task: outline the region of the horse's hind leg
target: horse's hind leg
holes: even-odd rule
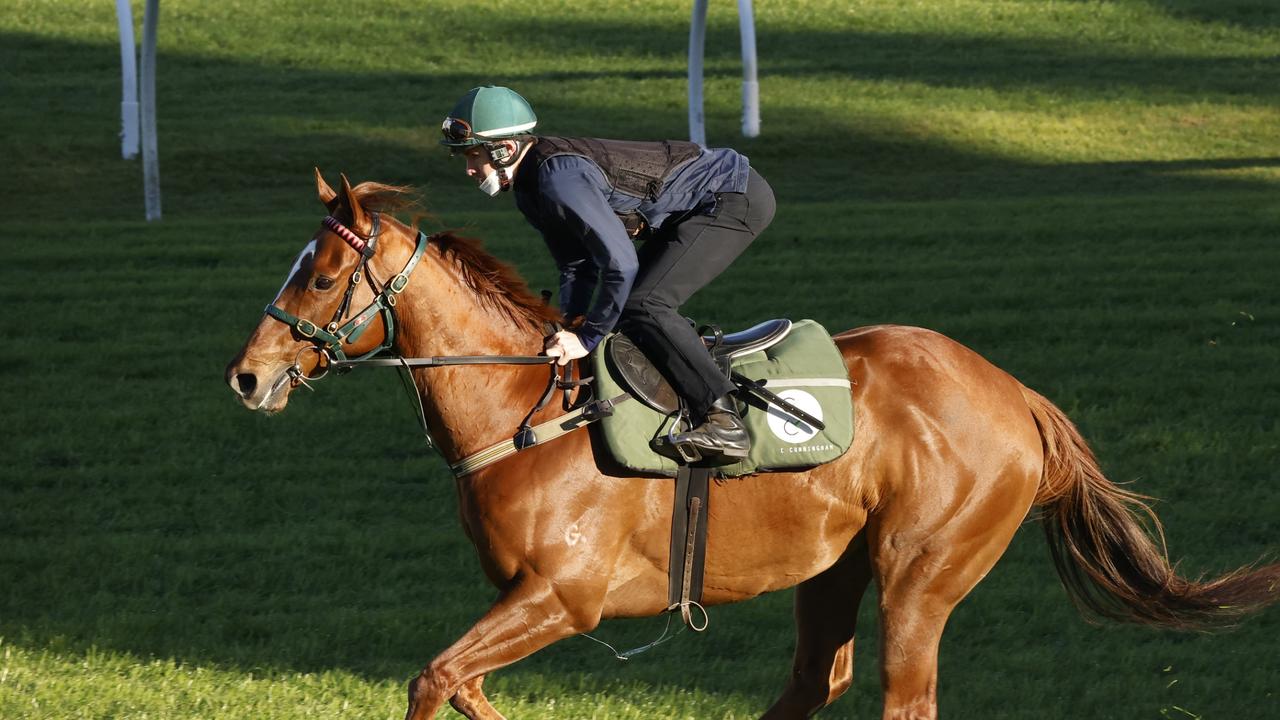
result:
[[[859,604],[871,578],[871,571],[865,543],[859,537],[835,565],[797,587],[795,597],[797,643],[792,673],[785,691],[761,720],[781,720],[807,718],[839,697],[852,683],[855,627]]]
[[[469,720],[505,720],[505,717],[492,706],[483,692],[482,685],[485,676],[481,675],[464,682],[450,700],[451,706]]]
[[[868,540],[879,592],[881,681],[884,693],[883,720],[934,720],[937,716],[937,662],[942,632],[952,610],[991,569],[1007,547],[1030,504],[1035,485],[1010,476],[1004,491],[979,497],[972,494],[957,505],[934,504],[931,511],[924,500],[900,504],[901,512],[888,511],[868,522]]]

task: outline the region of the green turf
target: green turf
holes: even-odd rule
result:
[[[400,717],[407,679],[470,624],[493,597],[460,530],[447,468],[423,446],[394,376],[358,373],[324,384],[275,418],[246,413],[222,383],[222,368],[242,343],[320,217],[309,172],[418,184],[442,225],[469,228],[542,288],[555,283],[549,258],[506,199],[485,200],[435,146],[435,124],[460,93],[481,82],[509,83],[531,99],[547,132],[643,138],[684,136],[688,2],[173,2],[161,2],[159,89],[164,221],[142,223],[141,164],[118,158],[119,54],[111,2],[0,0],[1,290],[8,350],[0,377],[7,470],[0,485],[0,719]],[[738,34],[732,3],[712,3],[707,86],[709,140],[744,150],[777,190],[777,220],[745,257],[686,308],[700,318],[738,327],[777,314],[817,319],[833,331],[883,321],[931,326],[969,345],[1061,405],[1081,426],[1112,477],[1158,498],[1171,549],[1187,574],[1220,571],[1275,552],[1280,513],[1280,5],[1259,0],[757,2],[764,135],[752,141],[738,136]],[[1190,635],[1081,623],[1058,584],[1036,525],[1028,525],[999,565],[954,614],[942,644],[939,701],[951,718],[1275,718],[1279,615],[1273,611],[1223,635]],[[711,629],[621,664],[587,639],[570,639],[495,675],[485,684],[499,710],[518,718],[753,718],[784,685],[793,643],[788,591],[713,611]],[[874,597],[863,605],[855,688],[821,717],[878,717]],[[661,632],[662,619],[605,623],[600,637],[639,645]]]

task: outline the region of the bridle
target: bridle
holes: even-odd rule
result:
[[[331,367],[343,373],[359,365],[399,367],[407,373],[411,368],[490,364],[525,365],[550,365],[551,373],[546,389],[537,404],[522,420],[514,436],[450,465],[456,476],[466,475],[519,451],[547,441],[603,417],[619,399],[570,403],[571,390],[589,385],[591,378],[574,380],[562,376],[554,358],[546,356],[451,356],[412,358],[400,356],[381,358],[373,357],[394,348],[397,296],[403,292],[430,242],[430,237],[419,229],[414,252],[402,270],[383,286],[371,275],[369,261],[375,256],[381,223],[379,213],[371,213],[371,233],[366,237],[360,236],[331,215],[324,218],[322,223],[360,255],[360,261],[351,275],[343,298],[330,321],[323,326],[293,314],[272,303],[263,310],[266,314],[286,324],[299,335],[315,343],[314,347],[302,349],[282,378],[311,389],[307,381],[325,377]],[[346,356],[342,344],[356,342],[378,315],[382,317],[385,327],[385,338],[377,347],[354,358]],[[546,406],[556,389],[564,391],[564,408],[569,414],[535,427],[530,426],[531,418]],[[373,301],[345,322],[355,289],[366,278],[376,291]],[[300,365],[300,357],[309,348],[320,354],[321,374],[308,377]],[[427,424],[421,397],[413,391],[421,427],[429,446],[435,446]]]
[[[322,326],[314,322],[297,316],[273,304],[266,306],[264,312],[288,325],[301,336],[318,343],[317,349],[326,368],[331,364],[370,358],[392,347],[394,343],[396,298],[408,284],[410,276],[424,253],[429,241],[425,233],[419,230],[415,250],[401,271],[378,290],[380,284],[370,272],[369,261],[376,254],[380,223],[379,213],[371,213],[371,231],[367,238],[362,238],[332,216],[326,216],[322,221],[325,226],[344,240],[360,255],[360,260],[350,277],[344,296],[330,321]],[[344,343],[355,343],[379,314],[383,319],[386,332],[382,343],[377,347],[355,358],[348,358],[342,347]],[[372,302],[344,323],[341,319],[348,313],[355,290],[366,277],[376,293]]]

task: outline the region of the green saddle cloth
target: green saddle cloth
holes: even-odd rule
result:
[[[853,410],[850,383],[844,361],[824,327],[811,320],[795,321],[789,334],[774,346],[734,359],[732,370],[752,380],[764,381],[764,387],[826,424],[822,431],[755,397],[747,397],[742,415],[753,444],[745,460],[717,469],[722,476],[735,477],[759,472],[808,468],[838,459],[851,445],[853,438]],[[676,462],[651,450],[651,440],[667,433],[675,420],[635,399],[615,406],[611,415],[594,424],[593,432],[597,432],[616,461],[630,470],[675,477],[678,469]],[[613,336],[608,336],[590,357],[597,398],[612,398],[626,391],[610,370],[606,349]]]

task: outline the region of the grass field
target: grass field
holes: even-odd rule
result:
[[[0,485],[0,718],[399,718],[407,680],[476,618],[493,596],[458,525],[449,471],[422,443],[394,375],[352,373],[268,418],[244,412],[222,381],[222,368],[242,343],[320,217],[309,172],[419,185],[442,226],[465,227],[523,270],[535,288],[554,286],[552,263],[507,199],[484,199],[435,145],[437,122],[459,94],[484,81],[510,84],[531,99],[547,133],[646,138],[685,136],[685,61],[689,2],[565,2],[162,2],[158,96],[164,221],[142,223],[141,165],[119,159],[119,56],[112,2],[0,0],[0,197],[4,198],[0,280],[8,348],[0,377],[7,470]],[[738,136],[738,33],[731,3],[712,3],[707,82],[709,140],[742,149],[776,188],[780,208],[773,226],[741,261],[686,308],[699,318],[739,327],[775,315],[816,318],[832,331],[884,321],[933,327],[972,347],[1063,407],[1083,429],[1111,477],[1158,498],[1171,552],[1187,575],[1220,571],[1276,553],[1280,506],[1280,5],[1262,0],[757,1],[764,135]],[[950,718],[1272,718],[1280,716],[1280,613],[1273,611],[1224,634],[1183,634],[1082,623],[1059,585],[1036,525],[1027,524],[1001,563],[955,613],[941,647],[940,708]],[[574,637],[492,677],[485,685],[499,710],[518,718],[751,718],[781,692],[793,650],[789,591],[713,611],[711,627],[623,664],[589,641]],[[863,601],[855,686],[821,718],[879,717],[874,598]],[[604,623],[598,635],[616,644],[641,644],[661,632],[663,619]]]

